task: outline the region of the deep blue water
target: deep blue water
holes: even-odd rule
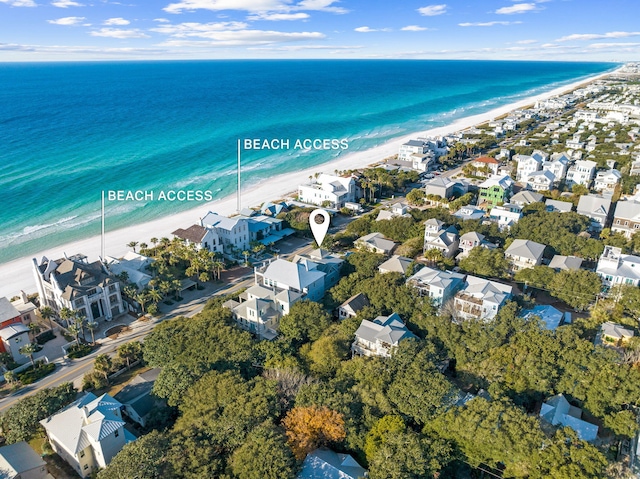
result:
[[[612,63],[465,61],[324,61],[229,61],[0,64],[0,263],[99,232],[101,190],[167,189],[208,190],[221,198],[235,189],[236,138],[349,138],[349,151],[366,149],[401,135],[446,124],[458,118],[482,112],[581,78],[616,68]],[[244,180],[247,184],[267,179],[275,174],[306,168],[334,159],[336,151],[304,153],[297,151],[269,153],[243,152]],[[156,202],[106,203],[109,230],[193,207],[194,203]]]

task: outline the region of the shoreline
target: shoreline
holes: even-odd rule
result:
[[[376,147],[352,153],[348,153],[340,158],[302,170],[277,175],[267,180],[261,181],[242,193],[242,207],[256,207],[264,202],[277,199],[292,191],[292,185],[298,185],[316,172],[363,168],[396,154],[401,144],[419,136],[442,136],[490,121],[495,118],[543,99],[563,94],[602,78],[615,74],[621,67],[614,70],[578,80],[569,84],[495,108],[486,112],[458,119],[447,125],[417,132],[392,139]],[[225,215],[236,213],[236,195],[230,195],[189,209],[179,213],[175,213],[144,223],[119,229],[106,233],[105,238],[105,251],[108,256],[120,257],[129,249],[126,245],[129,241],[148,242],[153,237],[170,237],[172,231],[195,224],[210,211]],[[5,279],[0,285],[0,296],[12,297],[18,294],[21,289],[30,294],[35,290],[31,259],[41,260],[42,256],[57,258],[78,253],[84,254],[92,261],[99,259],[101,246],[100,235],[72,242],[10,261],[0,265],[0,277]]]

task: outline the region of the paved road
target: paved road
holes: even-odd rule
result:
[[[169,313],[149,322],[135,321],[129,326],[134,330],[115,339],[106,338],[97,341],[102,345],[97,351],[83,358],[67,361],[60,359],[53,361],[57,366],[56,370],[50,375],[35,383],[24,387],[14,394],[0,400],[0,413],[2,413],[20,399],[31,395],[42,389],[55,387],[65,382],[72,382],[79,390],[84,375],[93,369],[93,359],[99,354],[105,354],[114,355],[118,346],[124,343],[142,339],[152,331],[156,324],[163,321],[173,319],[179,316],[192,317],[202,311],[208,300],[214,296],[229,294],[244,288],[250,287],[254,282],[254,276],[251,272],[238,282],[230,283],[203,297],[194,299],[174,309]],[[296,254],[306,254],[313,249],[310,244],[300,248],[288,255],[282,255],[292,257]]]

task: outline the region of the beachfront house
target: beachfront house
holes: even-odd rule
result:
[[[623,285],[638,286],[640,283],[640,257],[633,255],[623,254],[621,248],[605,245],[604,250],[598,261],[596,272],[601,278],[605,287],[609,288],[614,286]]]
[[[397,313],[393,313],[389,316],[379,316],[372,321],[367,320],[363,320],[360,325],[355,334],[355,339],[351,347],[353,355],[390,357],[401,341],[412,338],[417,338],[408,329],[400,317]]]
[[[512,193],[513,181],[508,175],[494,175],[489,178],[479,185],[478,206],[484,205],[489,208],[491,208],[499,204],[507,202]]]
[[[453,225],[445,228],[443,222],[433,218],[425,222],[424,244],[423,247],[424,252],[435,249],[441,252],[443,256],[449,258],[454,256],[458,250],[459,240],[458,231]]]
[[[638,231],[640,231],[640,203],[632,200],[625,201],[617,201],[613,221],[611,228],[613,232],[623,233],[622,234],[629,239]]]
[[[139,291],[148,286],[152,278],[150,267],[155,260],[152,258],[136,253],[132,251],[128,251],[122,258],[116,258],[108,256],[104,259],[108,270],[113,274],[120,276],[126,273],[127,282],[135,285]]]
[[[180,228],[172,232],[172,235],[182,240],[184,240],[187,245],[194,245],[198,249],[206,249],[215,253],[223,253],[223,249],[222,242],[215,229],[216,228],[209,228],[196,224],[184,229]],[[211,216],[209,220],[213,219]]]
[[[568,188],[572,188],[574,185],[579,184],[588,188],[590,185],[595,175],[596,163],[590,160],[578,160],[568,169],[566,177],[566,184]]]
[[[314,262],[308,261],[303,261],[295,263],[278,258],[254,269],[255,280],[256,284],[265,286],[267,288],[274,288],[277,290],[285,290],[300,294],[306,299],[317,301],[321,300],[325,292],[325,278],[326,274],[320,270],[319,265]]]
[[[444,271],[428,267],[424,267],[407,280],[407,284],[414,287],[420,296],[430,298],[435,306],[440,307],[452,299],[457,292],[464,286],[464,281],[465,275],[450,271]]]
[[[532,268],[541,264],[545,247],[545,245],[528,240],[519,239],[515,239],[505,251],[505,257],[509,262],[509,269],[512,274],[523,269]]]
[[[607,224],[611,210],[611,197],[607,196],[593,195],[589,194],[580,197],[577,207],[577,213],[588,217],[591,219],[590,229],[597,231],[602,230]]]
[[[249,228],[250,219],[246,217],[242,216],[227,217],[213,212],[210,212],[200,220],[200,226],[213,230],[219,239],[218,243],[222,243],[222,250],[225,255],[231,256],[240,254],[241,252],[250,248],[251,238]]]
[[[53,450],[65,461],[82,477],[87,477],[99,469],[106,467],[114,456],[129,442],[136,440],[134,436],[124,428],[125,424],[122,418],[121,412],[123,405],[107,394],[97,397],[92,393],[88,393],[63,409],[48,417],[40,422],[46,433]]]
[[[322,173],[316,178],[311,178],[309,183],[303,184],[298,187],[298,201],[304,203],[336,209],[342,208],[346,202],[356,202],[358,198],[358,190],[354,176],[339,176]]]
[[[469,275],[466,275],[465,284],[461,290],[455,294],[453,304],[456,317],[460,319],[480,319],[485,321],[489,321],[495,317],[499,310],[512,296],[512,287],[508,285]]]
[[[77,311],[90,322],[102,319],[109,321],[125,311],[121,294],[119,281],[99,260],[89,264],[85,255],[79,254],[73,256],[50,260],[44,256],[39,264],[36,259],[32,260],[33,270],[40,301],[42,306],[49,306],[58,311],[65,307]]]

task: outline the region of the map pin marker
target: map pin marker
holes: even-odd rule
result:
[[[328,231],[330,223],[330,216],[328,212],[323,209],[316,209],[310,213],[309,219],[310,227],[316,241],[318,247],[320,247]],[[319,216],[323,217],[323,222],[321,223],[316,222],[316,217]]]

